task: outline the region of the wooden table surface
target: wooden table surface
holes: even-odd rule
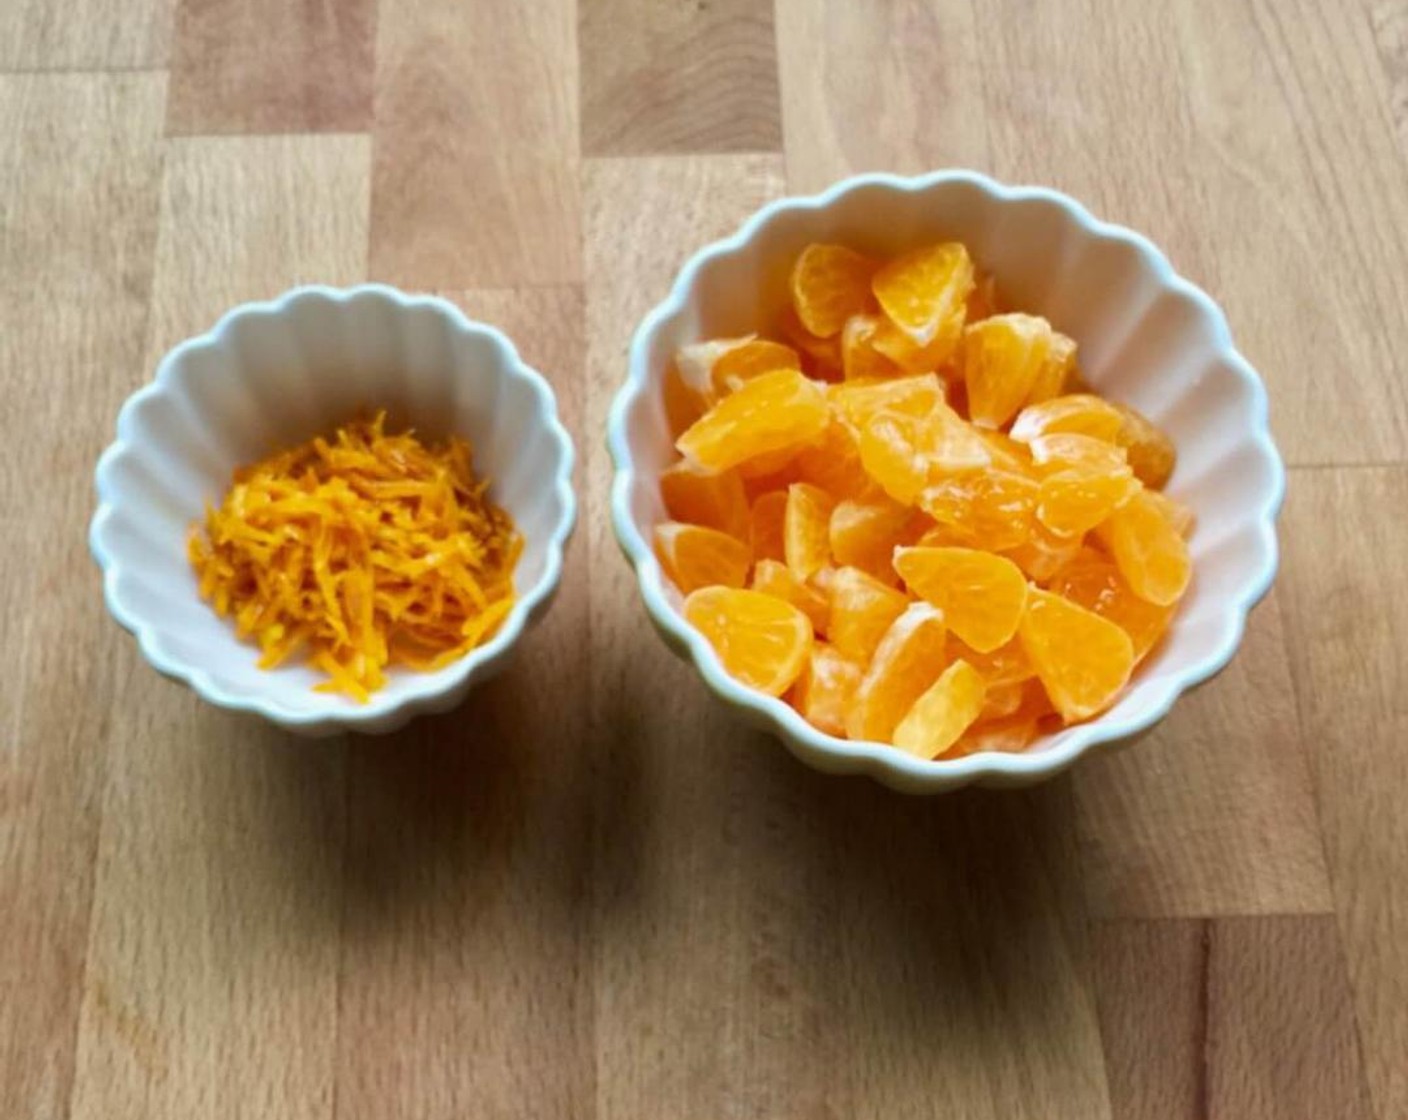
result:
[[[0,592],[8,654],[0,685],[0,1109],[5,1120],[834,1117],[1397,1118],[1408,1116],[1408,631],[1403,512],[1408,500],[1408,5],[1402,0],[1066,0],[308,0],[2,0],[0,10]],[[630,332],[687,254],[780,193],[814,190],[853,170],[947,167],[1054,185],[1149,235],[1226,307],[1240,345],[1269,382],[1275,431],[1290,468],[1282,573],[1231,667],[1138,746],[1038,789],[914,799],[803,769],[776,742],[740,728],[653,634],[607,525],[603,422]],[[307,743],[210,708],[152,671],[104,611],[85,541],[93,465],[124,397],[149,378],[157,356],[235,303],[304,282],[370,279],[441,292],[508,330],[552,380],[579,442],[582,513],[560,598],[513,668],[454,712],[385,739]]]

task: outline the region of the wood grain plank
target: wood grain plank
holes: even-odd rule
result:
[[[1292,463],[1366,463],[1402,461],[1408,444],[1408,405],[1403,355],[1389,342],[1408,328],[1408,292],[1399,263],[1408,257],[1408,199],[1400,188],[1405,174],[1404,153],[1395,141],[1384,77],[1366,18],[1312,2],[1181,0],[1174,8],[1193,127],[1198,140],[1187,204],[1221,269],[1212,275],[1213,291],[1224,301],[1242,344],[1269,381],[1276,433]],[[1338,371],[1329,379],[1306,375],[1321,368]]]
[[[353,284],[366,278],[370,140],[355,136],[306,137],[276,136],[182,139],[169,142],[148,353],[148,371],[166,350],[186,337],[210,328],[226,311],[242,301],[276,297],[283,289],[301,283]],[[149,373],[137,370],[139,382]]]
[[[374,277],[414,288],[488,288],[572,284],[580,281],[576,27],[573,0],[545,0],[532,4],[495,0],[466,4],[450,0],[428,0],[424,3],[383,5],[379,12],[371,264]]]
[[[1229,919],[1215,923],[1209,971],[1209,1010],[1213,1059],[1210,1072],[1211,1115],[1255,1119],[1313,1120],[1331,1116],[1345,1120],[1370,1120],[1373,1116],[1362,1067],[1343,954],[1333,916]]]
[[[376,0],[340,0],[336,3],[304,2],[290,4],[283,0],[180,0],[173,35],[168,131],[173,134],[351,132],[368,130],[372,123]]]
[[[1318,794],[1328,862],[1373,1098],[1380,1118],[1408,1114],[1408,1069],[1401,1058],[1408,1052],[1408,942],[1403,935],[1408,903],[1408,821],[1401,809],[1408,792],[1408,756],[1402,748],[1408,731],[1408,669],[1400,637],[1408,626],[1408,602],[1402,578],[1385,565],[1405,549],[1401,522],[1384,514],[1408,500],[1408,471],[1399,468],[1294,472],[1285,516],[1288,645]]]
[[[706,692],[693,669],[667,656],[645,618],[633,577],[608,533],[605,453],[588,446],[588,498],[592,580],[591,749],[598,755],[595,897],[597,1112],[614,1117],[674,1115],[1108,1116],[1104,1072],[1088,978],[1069,785],[1014,796],[971,793],[940,800],[904,799],[865,781],[829,778],[804,770],[773,740],[744,730]],[[676,264],[695,246],[720,235],[781,187],[779,161],[761,156],[589,160],[585,184],[590,425],[597,426],[622,375],[624,346],[640,314],[665,292]]]
[[[1110,1090],[1112,1115],[1120,1120],[1208,1120],[1208,986],[1212,923],[1201,920],[1096,922],[1092,931],[1093,967]]]
[[[580,11],[583,152],[588,155],[643,155],[698,152],[777,151],[781,149],[781,119],[771,6],[747,0],[662,4],[646,0],[582,0]]]
[[[0,695],[4,739],[0,741],[0,1115],[50,1120],[66,1116],[71,1087],[112,702],[120,689],[122,635],[106,621],[85,542],[92,462],[109,437],[124,370],[140,363],[156,223],[165,77],[163,75],[0,75],[0,314],[0,417],[9,436],[0,450],[0,563],[10,657]]]
[[[167,62],[175,0],[9,0],[0,7],[0,71],[82,70],[163,67]]]
[[[1401,151],[1408,152],[1408,8],[1398,0],[1364,0],[1387,87],[1389,110]]]
[[[1149,917],[1330,911],[1332,905],[1310,775],[1294,703],[1278,598],[1273,598],[1258,608],[1235,660],[1215,682],[1180,701],[1171,716],[1149,736],[1120,753],[1089,760],[1074,776],[1088,905],[1095,915]]]
[[[1130,1120],[1224,1118],[1246,1120],[1339,1117],[1362,1120],[1372,1117],[1357,1039],[1346,971],[1333,915],[1217,919],[1213,921],[1112,922],[1099,925],[1094,934],[1097,980],[1114,1115]]]
[[[879,0],[871,4],[848,0],[776,0],[776,34],[789,188],[796,191],[815,191],[846,175],[872,169],[912,174],[947,166],[987,167],[991,165],[986,121],[990,106],[981,75],[988,63],[976,50],[977,20],[997,17],[994,5],[974,5],[965,0]]]
[[[423,721],[388,739],[359,742],[354,749],[337,1091],[338,1115],[343,1120],[475,1116],[572,1117],[590,1115],[593,1095],[590,870],[592,753],[586,739],[589,574],[583,547],[569,547],[562,586],[547,618],[525,641],[512,667],[453,714]],[[564,420],[579,438],[583,403],[583,307],[580,289],[448,292],[472,316],[499,325],[522,346],[525,358],[553,382]]]
[[[347,773],[346,745],[338,740],[309,745],[258,722],[221,713],[149,671],[126,642],[122,664],[131,673],[111,720],[111,751],[72,1108],[74,1117],[230,1117],[260,1115],[319,1118],[332,1116]],[[205,328],[233,302],[274,293],[303,278],[345,283],[362,276],[366,250],[369,144],[365,137],[270,137],[169,141],[147,352],[154,357],[176,339]]]

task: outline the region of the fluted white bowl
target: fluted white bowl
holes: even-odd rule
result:
[[[90,548],[103,573],[104,598],[113,617],[135,635],[148,662],[220,707],[257,713],[298,734],[322,735],[351,730],[378,733],[396,729],[417,714],[447,710],[502,666],[525,629],[543,614],[559,581],[565,544],[575,520],[572,440],[558,419],[554,395],[546,380],[521,360],[511,342],[495,328],[474,322],[449,302],[370,284],[346,290],[300,287],[272,302],[244,304],[227,314],[211,332],[180,344],[161,361],[154,380],[127,400],[117,419],[117,439],[101,457],[95,474],[99,504],[90,527]],[[476,472],[491,479],[490,494],[511,515],[525,542],[514,576],[519,600],[491,640],[438,672],[392,669],[387,684],[366,703],[312,689],[323,675],[295,661],[270,671],[257,668],[258,650],[200,600],[186,550],[188,534],[208,503],[219,504],[237,467],[334,429],[361,410],[387,408],[392,424],[412,424],[422,437],[464,436],[473,444]]]
[[[1275,521],[1284,493],[1284,469],[1269,432],[1266,395],[1259,377],[1234,346],[1224,314],[1209,296],[1175,273],[1165,256],[1145,236],[1098,220],[1073,199],[1049,189],[1007,186],[970,171],[945,171],[914,178],[869,174],[845,180],[819,196],[782,199],[763,208],[733,237],[704,248],[685,264],[666,299],[642,320],[631,345],[627,379],[614,401],[607,440],[616,467],[611,501],[615,533],[636,571],[645,608],[670,647],[695,664],[709,689],[753,724],[776,734],[801,761],[826,772],[864,772],[903,792],[935,792],[967,785],[1026,785],[1052,777],[1088,752],[1130,740],[1166,715],[1179,695],[1221,670],[1239,645],[1248,611],[1268,590],[1278,565]],[[946,238],[964,241],[1011,306],[1045,316],[1079,343],[1082,371],[1098,392],[1133,405],[1156,421],[1176,442],[1180,460],[1167,492],[1194,508],[1198,524],[1190,544],[1196,574],[1168,634],[1113,707],[1098,718],[1045,737],[1024,754],[980,754],[949,761],[923,761],[884,744],[846,741],[818,732],[784,703],[742,686],[726,674],[711,647],[680,615],[680,594],[663,574],[649,544],[653,526],[665,517],[657,476],[676,457],[662,399],[663,375],[681,344],[767,328],[787,301],[787,274],[800,249],[813,240],[842,242],[881,257]]]

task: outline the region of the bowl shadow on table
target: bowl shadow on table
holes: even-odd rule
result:
[[[934,1028],[938,1037],[974,1039],[1002,1032],[1014,1017],[1034,1030],[1068,1031],[1074,1003],[1089,1009],[1085,995],[1085,928],[1068,778],[1027,790],[970,789],[930,798],[900,795],[864,777],[823,775],[801,766],[775,738],[744,728],[721,704],[691,704],[687,719],[700,721],[675,748],[702,752],[705,762],[672,762],[661,754],[659,730],[627,688],[619,691],[605,722],[625,731],[597,745],[621,810],[602,823],[594,873],[602,884],[599,937],[610,939],[612,922],[635,928],[636,909],[651,906],[662,830],[716,822],[723,836],[705,858],[735,865],[706,873],[718,877],[719,908],[741,907],[747,928],[725,932],[739,940],[736,951],[751,955],[749,998],[762,1015],[769,1000],[813,1007],[819,1030],[836,1039],[862,1029],[903,1035]],[[697,820],[672,820],[658,805],[662,796],[691,800]],[[703,688],[681,664],[679,689]],[[673,778],[661,772],[674,764],[690,772]]]

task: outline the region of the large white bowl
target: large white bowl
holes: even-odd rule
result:
[[[753,724],[777,734],[800,760],[822,771],[866,773],[903,792],[935,792],[970,784],[1025,785],[1051,777],[1091,750],[1133,738],[1164,717],[1180,694],[1212,676],[1230,660],[1242,636],[1247,613],[1269,588],[1277,566],[1276,516],[1284,493],[1284,469],[1268,429],[1266,393],[1257,374],[1235,348],[1223,313],[1209,296],[1179,276],[1156,246],[1138,233],[1097,220],[1076,201],[1049,189],[1005,186],[971,171],[946,171],[915,178],[868,174],[845,180],[820,196],[780,200],[762,209],[733,237],[703,249],[683,267],[667,299],[642,320],[630,349],[628,378],[614,401],[607,438],[616,469],[611,505],[616,534],[637,575],[647,611],[670,646],[695,664],[709,688]],[[1043,315],[1079,342],[1083,372],[1099,392],[1134,405],[1157,421],[1176,441],[1180,461],[1168,491],[1194,508],[1199,523],[1191,542],[1195,579],[1166,638],[1113,708],[1097,719],[1045,737],[1024,754],[980,754],[950,761],[922,761],[883,744],[845,741],[819,733],[784,703],[743,687],[726,674],[711,648],[679,614],[680,598],[648,546],[653,526],[664,518],[657,475],[675,457],[662,399],[662,376],[682,343],[767,328],[785,302],[789,265],[809,241],[839,241],[881,256],[945,238],[963,240],[1012,306]]]
[[[524,630],[546,610],[560,577],[564,546],[575,519],[572,440],[557,418],[555,397],[545,379],[522,361],[510,341],[495,328],[472,322],[449,302],[370,285],[347,290],[313,287],[294,289],[274,302],[245,304],[229,313],[211,332],[178,345],[160,364],[154,381],[128,399],[117,418],[117,439],[102,456],[95,473],[99,504],[90,529],[91,550],[103,571],[105,600],[114,618],[135,635],[149,662],[220,707],[257,713],[296,733],[321,735],[350,730],[379,733],[394,730],[419,713],[445,711],[501,667]],[[312,689],[322,674],[291,662],[271,672],[257,669],[257,651],[201,601],[186,554],[187,534],[209,503],[219,504],[236,467],[335,428],[359,411],[386,407],[394,424],[410,423],[425,437],[459,434],[472,442],[477,472],[491,479],[491,496],[511,514],[526,543],[514,575],[519,599],[492,640],[436,672],[391,671],[386,685],[365,704]]]

